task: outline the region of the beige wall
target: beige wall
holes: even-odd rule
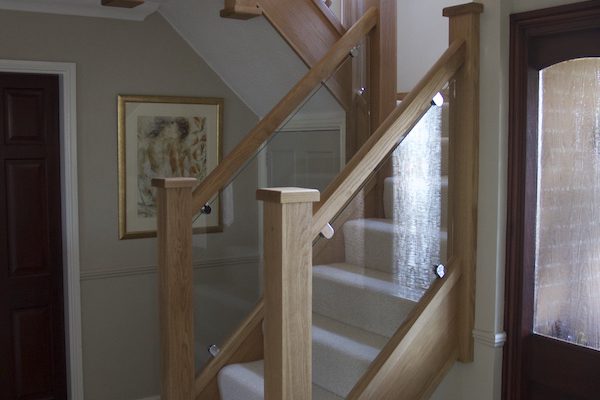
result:
[[[228,152],[256,122],[256,117],[203,61],[188,46],[157,13],[143,22],[130,22],[105,19],[0,11],[0,59],[74,62],[77,66],[77,118],[79,205],[81,257],[84,375],[86,400],[130,400],[158,394],[158,349],[156,308],[155,239],[145,239],[118,241],[117,226],[117,131],[116,99],[118,94],[177,95],[223,97],[225,101],[224,152]],[[196,280],[206,285],[216,284],[240,290],[242,299],[253,298],[257,290],[256,246],[257,241],[256,226],[257,215],[254,197],[256,171],[252,168],[245,177],[244,188],[237,184],[229,192],[231,201],[227,214],[230,225],[225,233],[196,238],[196,260],[212,260],[197,267]],[[210,322],[210,330],[204,331],[204,341],[217,339],[232,323],[230,313],[225,312]],[[224,243],[233,243],[236,249],[226,248]],[[215,299],[214,310],[224,299]]]

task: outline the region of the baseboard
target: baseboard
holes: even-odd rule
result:
[[[506,340],[506,332],[499,332],[499,333],[488,331],[474,329],[473,334],[474,340],[480,344],[493,348],[498,348],[503,346]]]

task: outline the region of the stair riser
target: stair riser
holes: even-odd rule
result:
[[[399,225],[393,226],[391,222],[368,222],[361,221],[350,221],[344,225],[345,253],[347,263],[365,267],[397,275],[401,284],[411,288],[420,289],[427,288],[433,276],[431,274],[432,266],[445,258],[446,250],[445,232],[434,232],[429,236],[417,230],[413,232],[403,228]],[[437,241],[438,250],[435,251]]]
[[[386,218],[392,220],[398,217],[394,211],[394,204],[398,204],[399,200],[395,198],[396,194],[401,190],[399,187],[402,177],[395,177],[391,178],[387,178],[384,182],[384,213]],[[446,231],[447,223],[448,187],[448,181],[446,176],[442,176],[439,183],[440,187],[440,202],[441,200],[440,209],[441,216],[440,229]]]
[[[378,352],[375,352],[372,359],[360,359],[354,358],[344,353],[317,341],[313,341],[313,383],[325,388],[341,397],[346,397],[354,385],[367,369]]]
[[[409,300],[390,296],[381,293],[365,291],[360,288],[346,285],[316,276],[313,282],[314,297],[313,302],[313,311],[320,314],[352,326],[387,337],[391,337],[395,331],[413,308],[415,303]]]

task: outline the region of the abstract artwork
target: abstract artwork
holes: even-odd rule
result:
[[[156,235],[156,209],[155,190],[151,184],[152,179],[160,177],[195,177],[200,183],[220,161],[223,100],[214,98],[166,97],[162,96],[118,96],[119,126],[118,144],[119,152],[119,239],[151,237]],[[194,221],[194,233],[222,231],[218,196],[210,202],[212,211],[209,215],[202,215]]]

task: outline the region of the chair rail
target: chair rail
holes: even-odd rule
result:
[[[287,94],[244,138],[202,182],[193,192],[192,203],[192,209],[194,213],[199,212],[201,207],[222,189],[247,161],[259,150],[263,143],[273,135],[275,131],[289,116],[310,94],[319,84],[333,74],[347,56],[352,48],[369,32],[375,27],[378,19],[378,9],[370,8],[344,35],[330,50]]]

